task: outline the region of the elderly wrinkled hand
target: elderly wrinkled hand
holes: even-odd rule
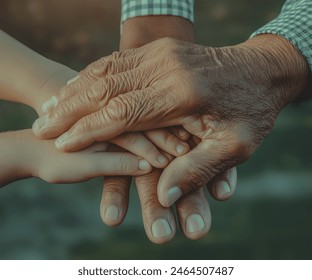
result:
[[[248,159],[271,130],[281,109],[297,96],[303,89],[307,81],[307,66],[305,61],[293,46],[283,38],[273,35],[261,35],[235,46],[220,48],[205,47],[171,39],[162,39],[140,48],[115,53],[92,64],[80,73],[80,78],[69,87],[65,88],[60,98],[53,101],[56,105],[49,113],[35,122],[33,130],[36,135],[43,138],[55,137],[64,132],[56,141],[57,148],[64,151],[78,150],[95,142],[110,139],[126,131],[139,131],[162,127],[181,125],[196,138],[197,146],[188,153],[173,160],[165,169],[160,178],[158,185],[158,196],[162,205],[170,206],[183,195],[205,185],[221,172]],[[84,82],[95,77],[99,78],[81,96],[74,95]]]

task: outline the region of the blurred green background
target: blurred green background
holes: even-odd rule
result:
[[[290,106],[281,114],[273,131],[253,157],[238,168],[239,175],[238,188],[234,197],[229,201],[220,203],[210,200],[213,218],[212,229],[204,239],[197,241],[189,241],[179,233],[171,243],[164,245],[154,245],[145,237],[137,194],[133,186],[129,212],[123,225],[112,229],[103,224],[99,216],[99,208],[102,180],[96,179],[83,184],[69,185],[51,185],[36,179],[29,179],[14,183],[0,190],[0,259],[311,259],[312,253],[312,151],[311,147],[312,137],[312,102],[297,106]],[[0,0],[0,23],[2,29],[31,48],[48,57],[78,70],[98,58],[118,49],[119,37],[120,2],[111,0],[53,0]],[[195,5],[196,15],[195,29],[197,43],[215,46],[236,44],[246,39],[252,32],[277,15],[284,1],[280,0],[217,0],[201,1],[197,0]],[[30,127],[36,116],[32,109],[16,104],[0,101],[0,127],[1,131]]]

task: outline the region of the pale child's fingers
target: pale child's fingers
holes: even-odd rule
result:
[[[210,182],[209,183],[207,187],[212,197],[216,199],[221,201],[226,200],[232,197],[236,189],[237,183],[237,171],[236,166],[225,171],[218,175]]]
[[[174,215],[172,209],[163,207],[159,202],[157,196],[157,184],[161,171],[157,169],[153,169],[151,173],[141,176],[135,177],[142,211],[143,222],[146,234],[151,241],[155,243],[160,244],[168,242],[174,237],[176,231],[176,227]]]
[[[208,202],[205,195],[203,188],[202,188],[193,192],[182,198],[176,202],[176,208],[178,212],[179,223],[182,231],[187,238],[196,240],[201,238],[205,236],[209,230],[211,225],[211,214]]]
[[[149,130],[144,132],[144,133],[148,139],[152,142],[159,148],[166,152],[175,156],[180,156],[188,152],[190,149],[189,145],[186,142],[182,141],[172,133],[171,133],[169,129],[152,129],[154,130]]]
[[[183,128],[182,126],[175,126],[173,127],[169,127],[168,130],[181,140],[184,141],[185,141],[189,140],[190,136],[190,133]]]
[[[168,158],[156,148],[156,147],[143,133],[137,132],[131,132],[129,133],[125,133],[121,135],[110,140],[114,144],[136,155],[145,159],[150,162],[152,166],[159,168],[164,168],[169,162]]]
[[[96,177],[100,175],[112,175],[110,176],[119,175],[138,175],[145,174],[151,171],[152,168],[148,161],[141,159],[134,155],[130,153],[119,152],[115,153],[111,152],[105,152],[103,153],[94,153],[90,159],[90,163],[88,166],[87,170],[92,177]]]
[[[139,158],[129,153],[96,152],[88,154],[84,153],[79,153],[63,154],[58,156],[47,166],[44,164],[38,168],[38,174],[34,174],[35,177],[39,177],[48,182],[53,183],[68,183],[85,181],[92,178],[109,175],[111,176],[124,175],[142,175],[150,172],[152,168],[150,164],[145,160]],[[43,158],[43,164],[45,161]]]
[[[81,151],[80,152],[80,153],[84,153],[89,154],[91,152],[104,152],[108,151],[113,152],[113,150],[109,149],[110,147],[110,143],[106,142],[98,142],[96,143],[95,143],[85,149]]]
[[[129,194],[131,182],[132,177],[126,176],[119,176],[113,177],[105,177],[100,208],[100,214],[102,219],[104,223],[110,226],[117,226],[122,222],[126,215],[128,207],[129,199]]]

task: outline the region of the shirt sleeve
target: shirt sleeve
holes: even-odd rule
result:
[[[173,0],[169,1],[165,0],[122,0],[121,23],[130,18],[141,16],[156,15],[170,15],[179,16],[184,18],[194,23],[194,0]]]
[[[259,29],[250,36],[253,37],[260,34],[269,33],[279,35],[289,40],[302,54],[306,59],[312,72],[312,0],[287,0],[282,9],[278,17]]]

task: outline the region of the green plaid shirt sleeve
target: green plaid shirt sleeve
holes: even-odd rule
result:
[[[289,0],[285,2],[285,3],[278,17],[267,24],[252,34],[251,37],[261,34],[268,33],[276,34],[282,36],[290,41],[302,54],[306,59],[310,67],[311,72],[312,74],[312,0]]]
[[[123,22],[127,19],[139,16],[156,15],[170,15],[179,16],[184,18],[194,23],[194,0],[173,0],[169,1],[165,0],[122,0],[121,22]]]

